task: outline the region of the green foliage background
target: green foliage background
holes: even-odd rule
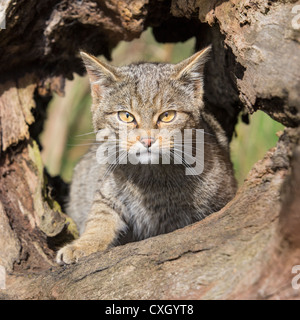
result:
[[[66,97],[61,97],[55,96],[48,110],[48,119],[45,126],[45,129],[41,136],[41,140],[43,147],[42,156],[47,169],[51,175],[61,175],[66,182],[71,180],[73,168],[81,156],[87,151],[95,136],[92,132],[90,109],[91,101],[89,85],[87,77],[83,77],[75,76],[73,81],[67,82],[66,87]],[[263,157],[267,150],[274,146],[278,139],[275,132],[282,130],[283,126],[273,120],[268,116],[262,112],[258,111],[254,115],[250,116],[250,125],[245,125],[240,120],[236,128],[236,134],[231,144],[231,154],[234,165],[237,181],[241,184],[254,163]],[[193,52],[194,48],[194,38],[183,43],[173,44],[160,44],[156,43],[152,35],[151,30],[147,30],[140,38],[129,43],[122,42],[113,52],[113,64],[118,65],[122,65],[138,61],[152,61],[171,62],[175,63],[190,56]]]

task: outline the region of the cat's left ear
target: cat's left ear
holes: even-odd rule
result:
[[[186,81],[188,83],[194,82],[194,83],[198,88],[198,86],[202,87],[203,79],[204,68],[205,64],[209,58],[209,55],[211,51],[211,46],[209,46],[204,49],[196,53],[187,59],[175,65],[175,71],[173,79]]]
[[[117,68],[101,61],[94,56],[84,52],[80,52],[82,58],[89,76],[90,81],[91,85],[92,95],[96,94],[100,97],[104,89],[112,85],[120,79],[120,77],[118,73]]]

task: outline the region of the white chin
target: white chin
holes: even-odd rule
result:
[[[139,163],[142,164],[159,164],[159,156],[158,154],[150,153],[146,152],[148,153],[143,153],[138,156]]]

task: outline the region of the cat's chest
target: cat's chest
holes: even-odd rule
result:
[[[169,232],[194,222],[197,214],[197,208],[195,205],[195,186],[190,183],[176,183],[175,185],[168,181],[145,182],[141,184],[115,179],[108,184],[102,185],[102,193],[106,199],[110,199],[111,204],[122,218],[132,232],[134,240],[142,239],[159,234]]]
[[[172,193],[162,188],[158,189],[149,188],[141,189],[131,185],[125,187],[121,189],[118,196],[119,200],[123,205],[123,215],[129,216],[136,215],[152,215],[158,213],[160,210],[165,209],[174,202],[175,199]]]
[[[141,239],[149,236],[172,231],[180,227],[182,227],[192,222],[197,210],[194,204],[188,196],[184,196],[181,189],[168,188],[162,185],[158,188],[157,186],[152,188],[150,187],[142,189],[138,189],[134,186],[129,186],[120,193],[119,197],[119,201],[121,201],[123,209],[121,214],[126,223],[132,228],[136,238]]]

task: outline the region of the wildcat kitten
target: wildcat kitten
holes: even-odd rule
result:
[[[111,66],[86,53],[81,53],[90,79],[93,102],[92,107],[93,124],[95,131],[105,129],[114,135],[114,139],[103,143],[112,143],[117,140],[120,144],[119,157],[121,152],[127,156],[132,152],[128,149],[138,145],[142,151],[134,155],[138,164],[100,164],[95,157],[100,144],[95,144],[76,166],[71,187],[68,213],[75,221],[81,234],[80,238],[62,248],[57,255],[57,262],[70,264],[91,253],[104,250],[113,245],[138,240],[172,231],[202,219],[208,215],[221,209],[235,194],[236,186],[229,154],[229,145],[224,131],[211,114],[204,108],[203,97],[203,71],[210,49],[210,46],[178,64],[141,63],[120,67]],[[175,144],[162,145],[163,131],[168,132],[175,129],[182,131],[186,129],[205,129],[204,158],[204,171],[199,175],[186,175],[186,164],[148,164],[152,157],[160,158],[166,149],[177,149]],[[137,128],[146,130],[147,135],[141,136],[135,131]],[[161,129],[154,137],[151,129]],[[125,131],[134,134],[125,136]]]

